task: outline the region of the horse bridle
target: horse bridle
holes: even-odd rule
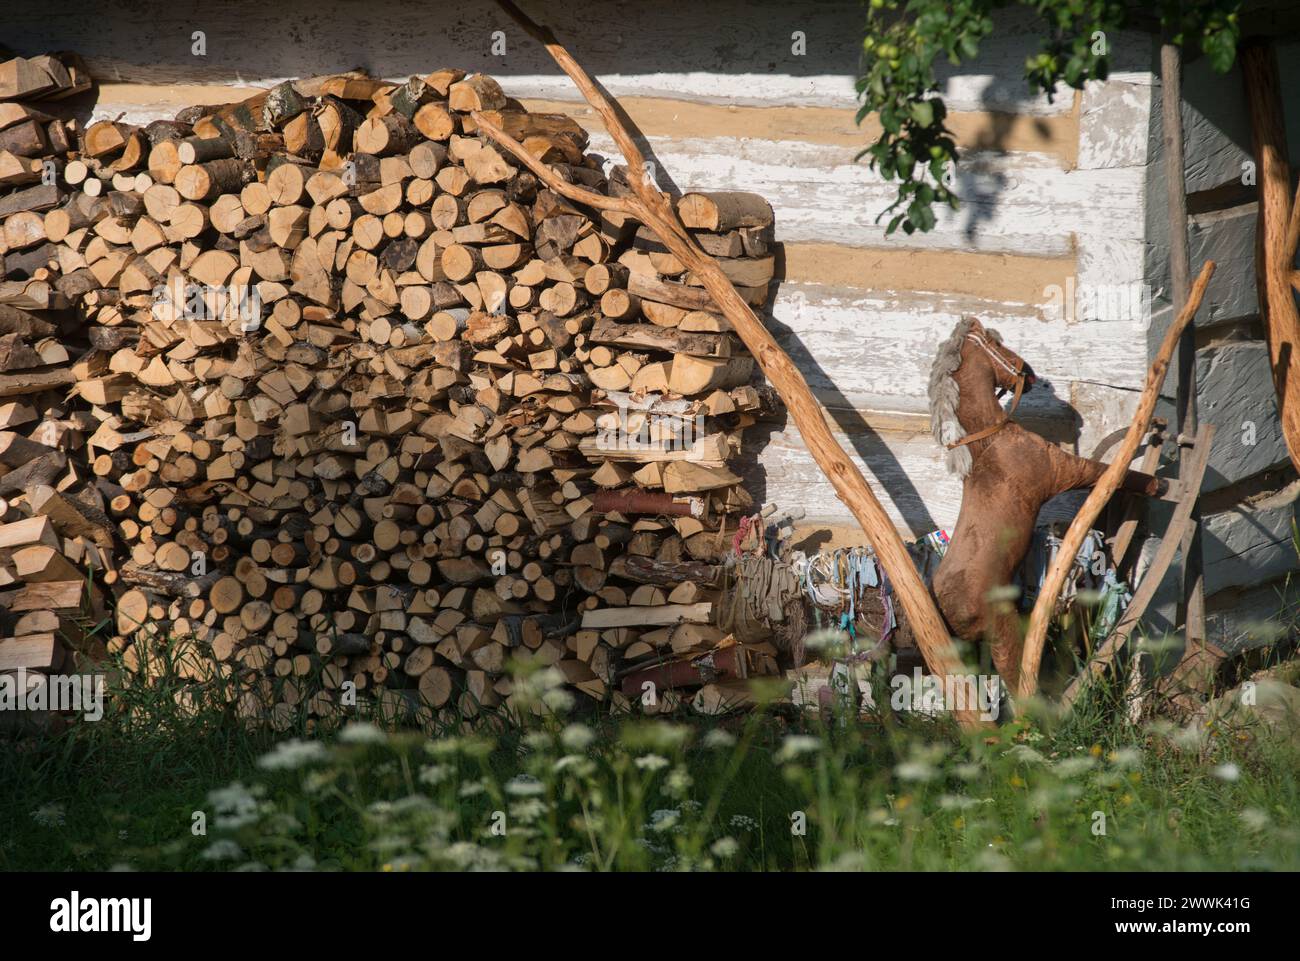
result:
[[[1008,411],[1004,412],[1003,418],[994,425],[963,437],[945,446],[950,450],[960,446],[967,445],[991,436],[1011,422],[1011,415],[1017,408],[1024,389],[1026,376],[1024,360],[1020,360],[1019,367],[1014,367],[1004,358],[992,349],[986,340],[978,333],[972,330],[967,334],[967,338],[977,343],[997,366],[1001,367],[1015,378],[1014,396]],[[1007,388],[1000,388],[996,396],[1000,400],[1005,395]]]

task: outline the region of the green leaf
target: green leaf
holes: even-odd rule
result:
[[[915,160],[904,144],[900,149],[897,160],[897,170],[901,178],[905,181],[911,181],[913,170],[915,166]]]
[[[933,102],[929,100],[913,101],[910,106],[910,110],[912,118],[917,124],[923,127],[929,127],[933,125],[935,118],[935,113]]]

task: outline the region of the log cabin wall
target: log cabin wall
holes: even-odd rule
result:
[[[754,190],[772,201],[782,248],[771,321],[901,530],[916,536],[955,523],[961,495],[929,433],[925,391],[933,350],[965,312],[998,329],[1052,386],[1025,395],[1020,419],[1081,454],[1104,457],[1126,427],[1167,314],[1160,299],[1167,284],[1159,137],[1158,47],[1138,31],[1112,37],[1112,78],[1078,93],[1030,97],[1023,79],[1023,59],[1036,43],[1034,22],[1019,12],[1004,16],[978,63],[946,73],[943,90],[963,159],[958,176],[963,206],[925,236],[887,238],[877,218],[895,191],[853,157],[874,138],[872,123],[856,126],[854,88],[864,11],[857,2],[720,0],[690,6],[621,0],[585,6],[534,0],[529,12],[551,25],[646,133],[657,179],[666,189]],[[592,132],[592,150],[613,153],[599,122],[550,59],[490,2],[449,5],[387,0],[311,0],[218,4],[181,1],[70,0],[53,10],[29,4],[6,13],[6,42],[20,54],[70,48],[82,54],[101,85],[92,119],[123,114],[131,122],[167,115],[190,103],[232,101],[278,80],[357,67],[394,80],[446,65],[488,71],[529,108],[568,112]],[[1286,470],[1255,302],[1252,256],[1254,207],[1251,197],[1228,189],[1250,147],[1240,77],[1217,78],[1204,63],[1192,63],[1185,78],[1193,268],[1206,256],[1220,261],[1213,304],[1198,323],[1200,408],[1220,429],[1206,510],[1207,585],[1216,640],[1241,633],[1246,618],[1261,616],[1295,558],[1285,541],[1298,487]],[[789,422],[750,430],[746,477],[756,498],[806,508],[810,519],[838,528],[854,526]],[[1119,306],[1065,316],[1053,302],[1052,289],[1119,289],[1144,284],[1156,292],[1154,324]],[[1256,421],[1256,444],[1231,446],[1246,420]],[[1282,55],[1283,82],[1292,90],[1296,72]],[[1289,119],[1295,157],[1300,106]],[[1069,500],[1048,507],[1048,516],[1067,516]]]

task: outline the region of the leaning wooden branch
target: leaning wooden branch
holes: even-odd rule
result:
[[[643,175],[645,160],[612,102],[556,39],[551,31],[533,22],[511,0],[499,0],[503,8],[532,36],[539,40],[595,109],[626,160],[635,198],[600,198],[563,181],[480,114],[474,117],[481,129],[544,181],[549,187],[569,199],[605,209],[625,209],[611,205],[612,199],[631,204],[631,215],[652,229],[669,251],[697,276],[786,404],[812,456],[863,529],[885,569],[913,629],[928,668],[941,678],[961,673],[962,666],[947,629],[902,540],[862,474],[834,439],[821,409],[800,372],[713,259],[698,247],[680,220],[668,197]],[[982,725],[976,710],[966,709],[955,713],[963,727],[972,728]]]
[[[1290,171],[1281,87],[1276,55],[1270,42],[1255,41],[1242,46],[1241,63],[1251,121],[1252,145],[1258,165],[1259,198],[1256,255],[1256,274],[1259,299],[1269,351],[1283,435],[1293,464],[1300,470],[1300,314],[1291,283],[1296,244],[1300,234],[1300,216],[1295,212],[1290,186]]]
[[[1215,268],[1213,261],[1207,261],[1192,288],[1185,306],[1166,333],[1149,373],[1135,416],[1120,446],[1108,468],[1091,492],[1073,521],[1045,578],[1030,618],[1023,650],[1018,695],[1023,698],[1035,694],[1047,628],[1068,572],[1086,536],[1102,509],[1121,484],[1143,438],[1147,434],[1167,369],[1180,337],[1198,309]]]

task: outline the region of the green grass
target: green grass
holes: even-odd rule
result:
[[[1064,720],[1039,705],[1022,720],[979,735],[960,736],[950,723],[917,717],[822,721],[774,708],[727,720],[542,717],[508,733],[385,733],[365,722],[308,736],[251,729],[216,708],[189,717],[177,710],[172,686],[113,691],[106,717],[54,737],[0,743],[0,869],[280,869],[407,870],[480,868],[613,870],[863,868],[881,870],[1041,869],[1064,870],[1299,869],[1300,860],[1300,749],[1247,720],[1183,729],[1163,721],[1133,727],[1104,688]],[[567,697],[546,672],[521,680],[540,704],[562,707]],[[194,833],[194,813],[202,811],[207,834]]]

